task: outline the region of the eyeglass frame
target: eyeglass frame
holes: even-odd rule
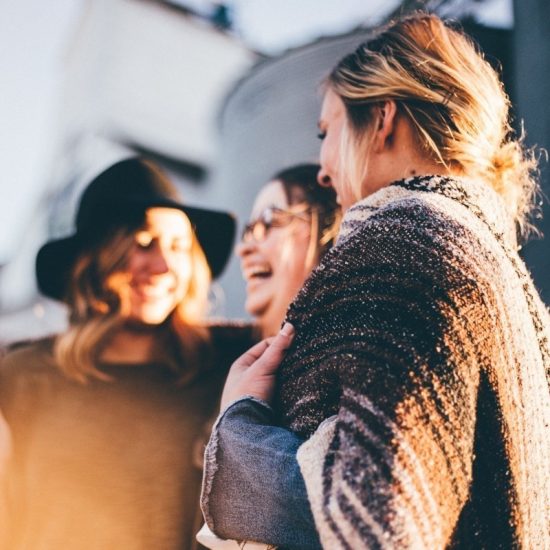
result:
[[[248,243],[253,241],[258,242],[264,241],[272,228],[285,227],[291,224],[294,219],[300,219],[304,221],[309,221],[308,215],[313,212],[313,208],[306,204],[303,209],[297,211],[287,210],[273,206],[266,207],[256,219],[248,222],[244,227],[241,234],[241,242]],[[283,214],[287,217],[283,223],[281,220],[274,224],[273,213],[279,214]]]

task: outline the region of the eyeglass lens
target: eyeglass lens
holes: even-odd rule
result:
[[[256,241],[261,241],[265,239],[269,231],[273,227],[282,227],[289,224],[293,219],[303,217],[309,210],[309,208],[295,212],[283,210],[275,207],[271,207],[265,209],[256,220],[250,222],[243,228],[242,240],[249,243],[252,238]]]

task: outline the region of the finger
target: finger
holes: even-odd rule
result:
[[[234,361],[233,366],[241,367],[248,367],[258,359],[266,350],[270,344],[271,338],[260,341]]]
[[[272,350],[272,352],[278,351],[276,352],[285,351],[290,346],[294,337],[295,332],[294,328],[292,324],[287,321],[276,336],[271,338],[270,344],[267,350]]]
[[[286,323],[275,337],[271,343],[258,360],[254,363],[254,368],[260,370],[264,374],[271,374],[275,372],[282,361],[287,350],[291,345],[294,335],[294,328],[290,323]]]

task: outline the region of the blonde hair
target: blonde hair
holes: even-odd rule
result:
[[[111,378],[96,367],[99,356],[112,331],[124,323],[124,305],[114,285],[108,283],[112,276],[123,272],[128,255],[135,242],[134,231],[127,227],[116,231],[109,240],[82,252],[73,266],[69,286],[65,300],[70,310],[69,329],[57,337],[54,344],[54,356],[59,369],[68,377],[83,383],[90,377],[106,380]],[[197,356],[208,339],[208,331],[200,325],[206,312],[208,291],[211,275],[204,253],[194,233],[192,233],[191,258],[191,279],[186,294],[164,324],[162,337],[165,341],[158,344],[159,358],[180,375],[180,381],[186,382],[194,378],[199,368]]]
[[[435,15],[417,13],[386,26],[373,38],[365,42],[353,53],[342,59],[327,78],[326,84],[345,103],[347,120],[341,143],[343,158],[341,165],[343,180],[348,183],[357,199],[361,198],[360,187],[365,175],[364,154],[369,145],[372,104],[390,99],[395,100],[400,112],[409,118],[423,150],[441,165],[462,175],[487,182],[501,195],[523,235],[531,228],[528,217],[533,207],[537,188],[537,160],[532,151],[523,148],[523,135],[518,139],[513,139],[509,116],[510,102],[498,75],[468,37],[447,25]]]

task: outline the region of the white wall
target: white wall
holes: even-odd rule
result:
[[[11,140],[2,136],[3,157],[12,161],[14,167],[34,168],[30,192],[17,182],[6,195],[6,186],[1,185],[3,206],[7,207],[3,219],[11,226],[19,225],[17,244],[7,256],[10,260],[0,271],[0,341],[14,338],[13,332],[23,331],[16,337],[36,336],[36,330],[48,331],[48,316],[54,309],[34,306],[41,303],[34,280],[34,257],[39,246],[53,232],[57,236],[71,232],[78,191],[96,173],[127,150],[126,144],[135,145],[183,163],[195,164],[207,172],[212,170],[218,156],[215,118],[227,91],[256,57],[238,41],[179,11],[156,2],[144,0],[89,0],[83,4],[80,20],[67,18],[57,47],[51,53],[58,61],[48,89],[48,101],[40,107],[47,112],[36,131],[41,139],[21,138],[18,147],[23,150],[28,142],[29,154],[18,157],[5,146]],[[22,0],[26,10],[18,9],[15,1],[9,0],[8,9],[0,5],[1,30],[9,27],[12,36],[11,51],[28,47],[28,77],[14,81],[11,93],[14,126],[22,125],[39,101],[28,89],[41,90],[42,83],[30,77],[38,70],[51,71],[51,66],[38,68],[36,60],[41,45],[28,29],[48,27],[58,14],[50,8],[57,3]],[[188,182],[189,194],[202,204],[214,205],[219,195],[210,185]],[[62,203],[51,198],[68,183],[75,192],[64,195]],[[11,9],[19,15],[14,22],[4,17]],[[25,29],[28,41],[17,34],[17,28]],[[56,212],[52,220],[49,214],[53,205]],[[224,207],[222,198],[217,206]]]

